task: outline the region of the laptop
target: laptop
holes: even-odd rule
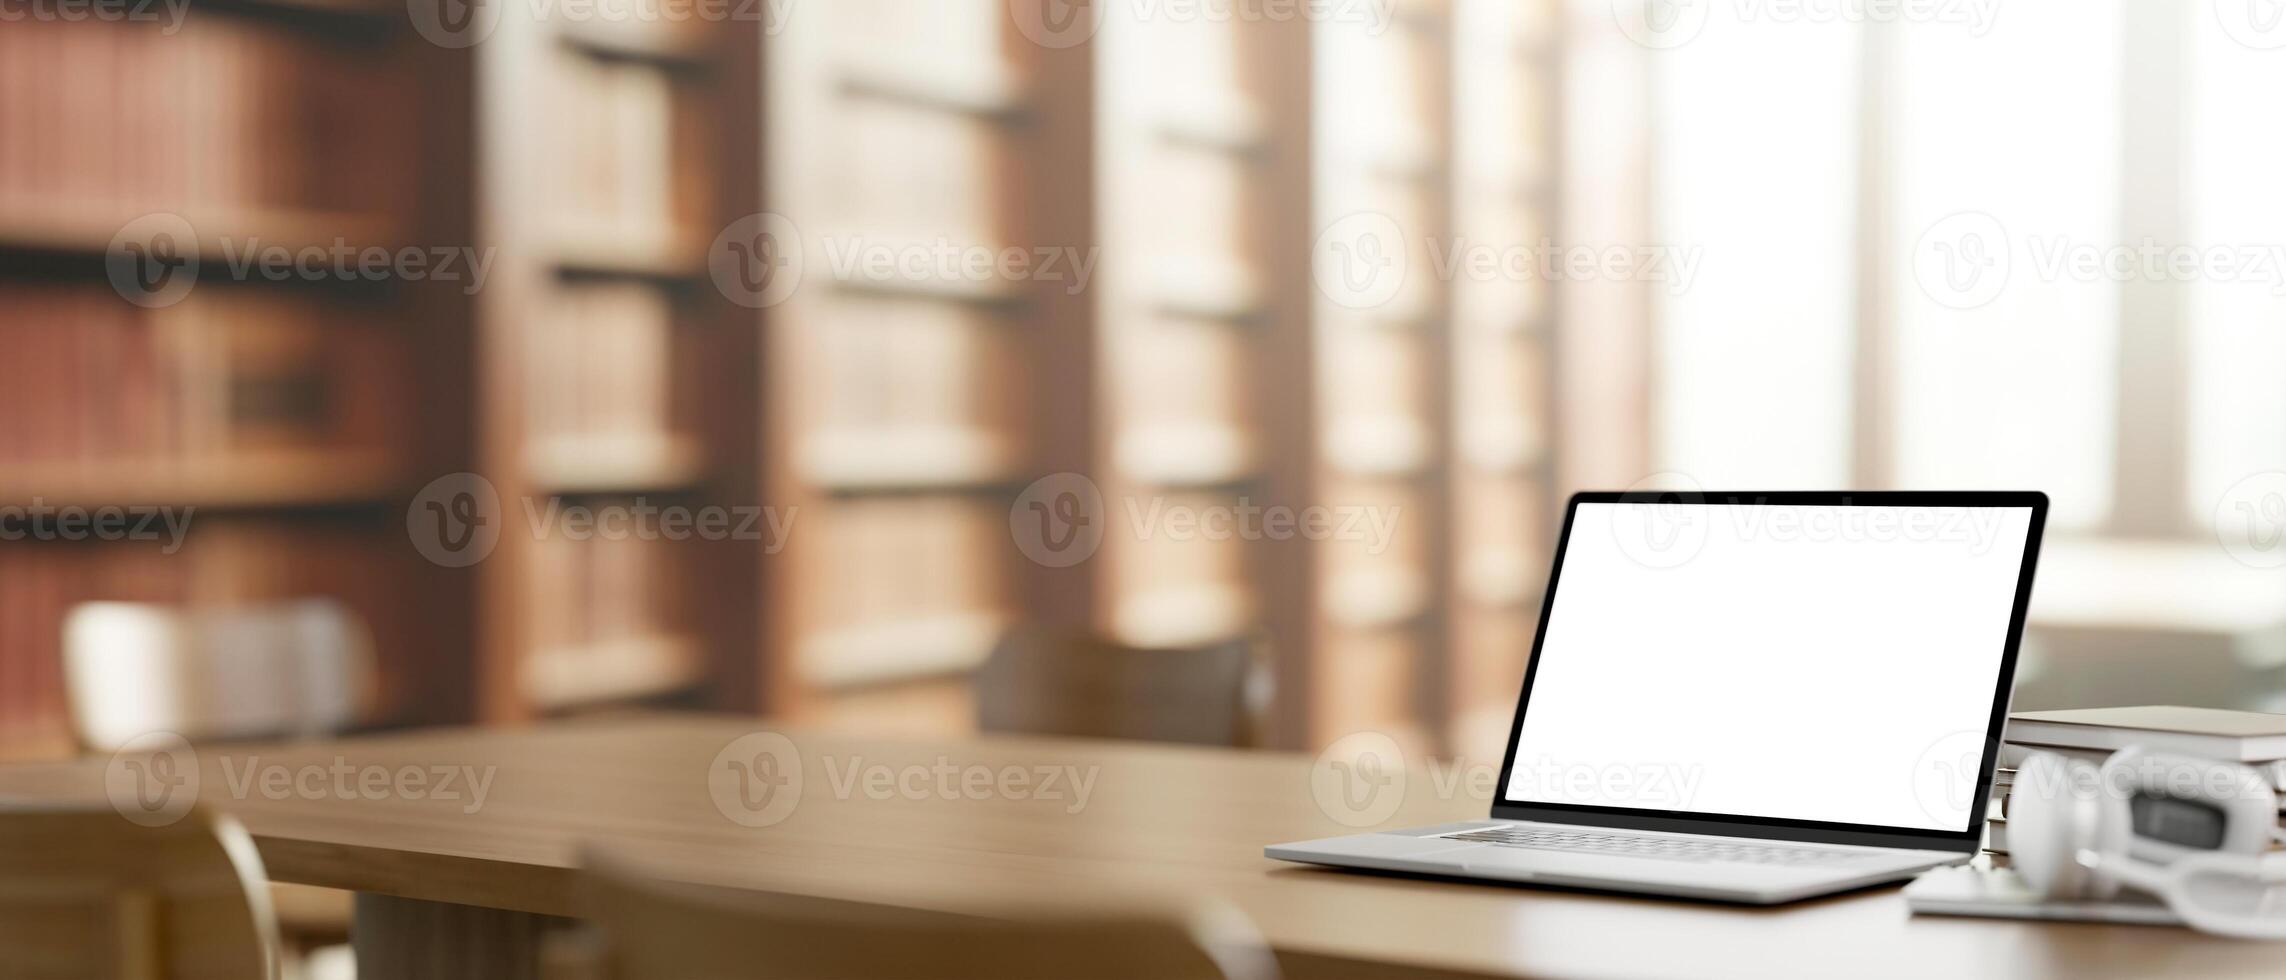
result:
[[[2036,492],[1712,493],[1580,493],[1569,500],[1524,682],[1486,819],[1281,844],[1266,848],[1267,857],[1317,865],[1761,904],[1780,903],[1907,878],[1928,868],[1963,862],[1977,853],[2048,503]],[[1360,758],[1330,763],[1336,773],[1382,773],[1403,760]],[[1403,779],[1407,792],[1430,792],[1452,780]],[[1319,794],[1331,817],[1345,795]]]

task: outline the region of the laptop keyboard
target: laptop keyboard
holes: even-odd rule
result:
[[[1694,861],[1731,861],[1792,866],[1828,864],[1856,859],[1864,855],[1846,851],[1737,843],[1726,841],[1649,837],[1574,829],[1495,828],[1448,835],[1448,839],[1474,841],[1514,847],[1631,857]]]

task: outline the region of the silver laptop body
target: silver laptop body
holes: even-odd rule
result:
[[[1963,862],[1977,853],[2047,506],[2044,494],[2011,492],[1737,493],[1579,493],[1570,502],[1488,819],[1269,845],[1267,857],[1316,865],[1761,904],[1778,903],[1904,879],[1930,867]]]

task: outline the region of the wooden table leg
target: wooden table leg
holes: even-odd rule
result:
[[[356,895],[352,937],[359,980],[538,980],[538,953],[543,931],[561,920],[549,916],[364,893]]]

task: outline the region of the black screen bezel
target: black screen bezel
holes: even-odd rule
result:
[[[1972,805],[1969,826],[1962,832],[1684,811],[1511,801],[1507,794],[1537,670],[1577,512],[1580,504],[1669,503],[1691,506],[1777,505],[1781,506],[2027,508],[2032,511],[1973,799],[1984,800],[1991,788],[2048,508],[2048,496],[2037,491],[1715,492],[1576,492],[1567,502],[1528,663],[1495,789],[1493,819],[1594,825],[1629,829],[1974,853],[1979,847],[1986,808]]]

